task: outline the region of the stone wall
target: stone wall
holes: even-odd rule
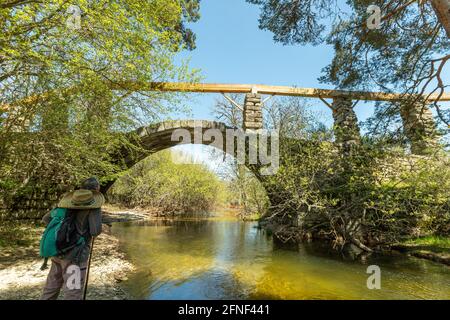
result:
[[[261,98],[261,94],[248,93],[245,97],[244,105],[243,120],[243,126],[244,130],[258,130],[263,128],[262,105]]]
[[[343,148],[345,152],[349,150],[351,146],[360,143],[360,131],[358,125],[358,120],[355,113],[353,109],[353,104],[351,99],[343,98],[335,98],[332,104],[332,108],[334,123],[334,127],[336,142],[339,147]]]
[[[411,151],[413,154],[424,155],[430,153],[431,149],[437,145],[437,134],[436,127],[431,110],[428,106],[421,102],[414,103],[408,103],[401,107],[400,111],[403,122],[403,129],[411,145]]]
[[[0,207],[0,219],[27,219],[40,218],[51,209],[57,205],[58,201],[63,194],[70,190],[66,187],[62,187],[58,185],[54,186],[44,186],[37,184],[33,186],[32,192],[21,195],[17,195],[10,199],[5,200]]]

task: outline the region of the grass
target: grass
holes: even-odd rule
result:
[[[426,246],[437,247],[441,248],[450,249],[450,237],[434,236],[425,236],[427,237],[422,237],[405,241],[404,244],[418,246]]]
[[[33,221],[0,221],[0,248],[3,248],[19,246],[26,246],[35,245],[41,234],[43,229],[39,224]]]
[[[44,229],[42,225],[35,221],[6,221],[2,220],[0,223],[0,266],[5,267],[5,266],[14,264],[16,261],[26,259],[36,259],[39,255],[39,242]]]
[[[251,214],[243,216],[243,220],[246,221],[258,221],[261,217],[262,216],[258,213],[254,213],[252,214]]]
[[[426,236],[417,238],[406,240],[396,246],[402,251],[405,250],[409,254],[416,257],[430,260],[448,265],[450,265],[450,237],[438,236]]]

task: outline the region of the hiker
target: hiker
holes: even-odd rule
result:
[[[90,251],[90,245],[92,238],[97,236],[102,232],[101,221],[101,207],[104,202],[104,198],[100,191],[100,186],[99,181],[95,178],[89,178],[83,182],[81,189],[72,192],[66,193],[58,204],[58,208],[65,208],[66,214],[74,215],[73,222],[79,235],[83,235],[85,241],[80,245],[76,246],[62,255],[51,257],[51,267],[42,293],[41,300],[56,300],[62,287],[64,294],[64,300],[81,300],[83,297],[83,288]],[[79,267],[80,283],[74,288],[71,277],[73,268],[72,265]],[[45,215],[42,220],[47,226],[52,219],[51,212]]]

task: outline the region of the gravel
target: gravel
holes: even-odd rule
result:
[[[120,285],[120,283],[127,279],[127,275],[134,270],[134,266],[126,260],[124,254],[119,251],[119,240],[108,233],[108,228],[98,237],[95,242],[90,272],[87,299],[92,300],[121,300],[130,298]],[[43,271],[39,270],[43,261],[36,254],[31,257],[16,256],[10,257],[9,262],[0,264],[0,300],[20,300],[39,299],[43,287],[48,273],[48,269]]]

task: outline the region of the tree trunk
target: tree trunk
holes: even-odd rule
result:
[[[447,35],[450,39],[450,0],[431,0],[431,3],[434,10],[435,11],[439,21],[445,30],[447,34]]]

